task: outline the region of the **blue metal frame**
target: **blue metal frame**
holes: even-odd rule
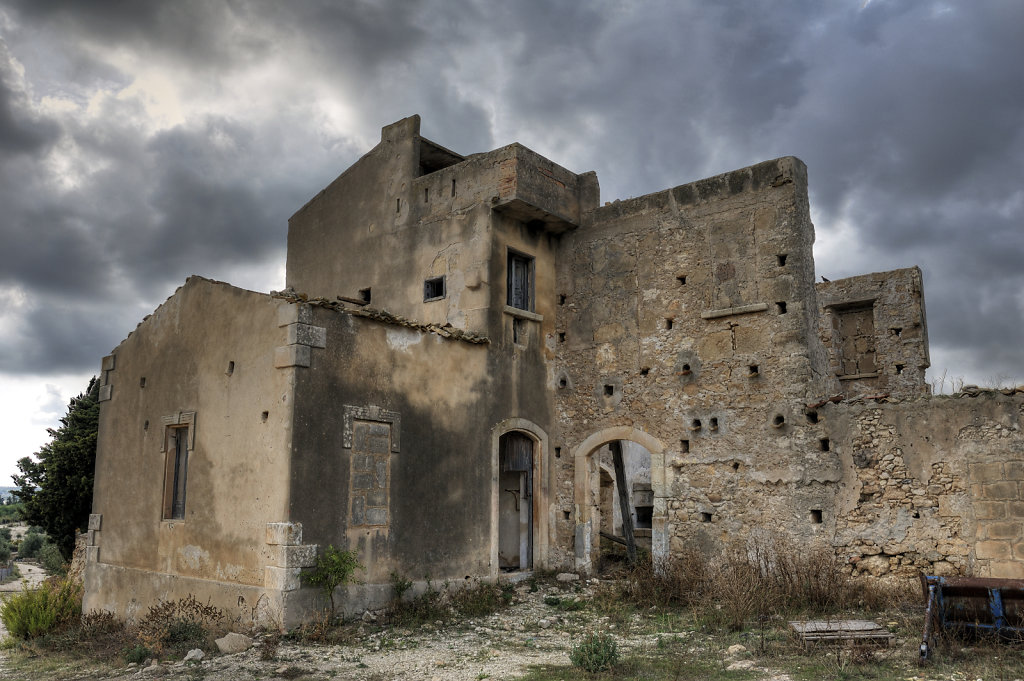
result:
[[[921,662],[925,661],[929,655],[933,623],[948,629],[979,633],[992,633],[1008,639],[1024,639],[1024,626],[1008,625],[1004,600],[1004,592],[1018,600],[1024,602],[1024,581],[1007,579],[928,576],[922,575],[922,585],[927,600],[924,632],[920,649]],[[984,603],[991,622],[979,622],[977,617],[968,614],[965,607],[968,602],[977,606]]]

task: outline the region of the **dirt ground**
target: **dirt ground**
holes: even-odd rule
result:
[[[575,585],[543,585],[534,592],[525,583],[517,586],[515,605],[496,614],[451,624],[428,624],[416,629],[381,630],[370,621],[357,628],[349,645],[322,645],[281,641],[272,656],[265,654],[264,637],[257,636],[252,649],[231,655],[207,655],[201,662],[162,661],[149,665],[87,665],[54,659],[46,660],[0,650],[0,679],[34,678],[40,681],[82,679],[122,680],[163,677],[210,681],[235,681],[239,679],[318,679],[462,681],[489,679],[500,680],[520,678],[532,664],[569,664],[569,650],[587,630],[598,628],[615,633],[622,654],[634,652],[655,654],[666,634],[638,623],[641,617],[635,614],[636,623],[615,624],[588,611],[561,612],[544,602],[545,596],[586,600],[597,585],[595,580]],[[759,669],[749,660],[742,660],[742,652],[721,650],[722,665],[750,671],[765,680],[788,681],[789,677],[767,669]],[[670,635],[675,639],[701,646],[694,632],[682,631]]]

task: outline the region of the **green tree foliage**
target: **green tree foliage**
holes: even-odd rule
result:
[[[41,526],[57,545],[65,558],[70,560],[78,530],[85,529],[91,509],[99,412],[99,382],[94,376],[85,392],[72,399],[59,428],[47,430],[52,439],[35,454],[36,461],[26,456],[17,463],[22,475],[13,476],[14,483],[19,487],[12,492],[23,502],[22,516],[31,524]]]

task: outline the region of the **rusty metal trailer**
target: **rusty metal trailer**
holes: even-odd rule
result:
[[[936,628],[973,634],[986,633],[1006,639],[1019,640],[1024,639],[1024,580],[991,578],[926,576],[922,574],[921,581],[926,603],[924,630],[920,647],[920,662],[926,661],[931,651]]]

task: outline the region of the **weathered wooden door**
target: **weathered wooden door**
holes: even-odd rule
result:
[[[505,570],[526,570],[532,568],[533,548],[533,458],[534,441],[523,433],[511,432],[501,436],[499,447],[499,552],[499,568]]]

